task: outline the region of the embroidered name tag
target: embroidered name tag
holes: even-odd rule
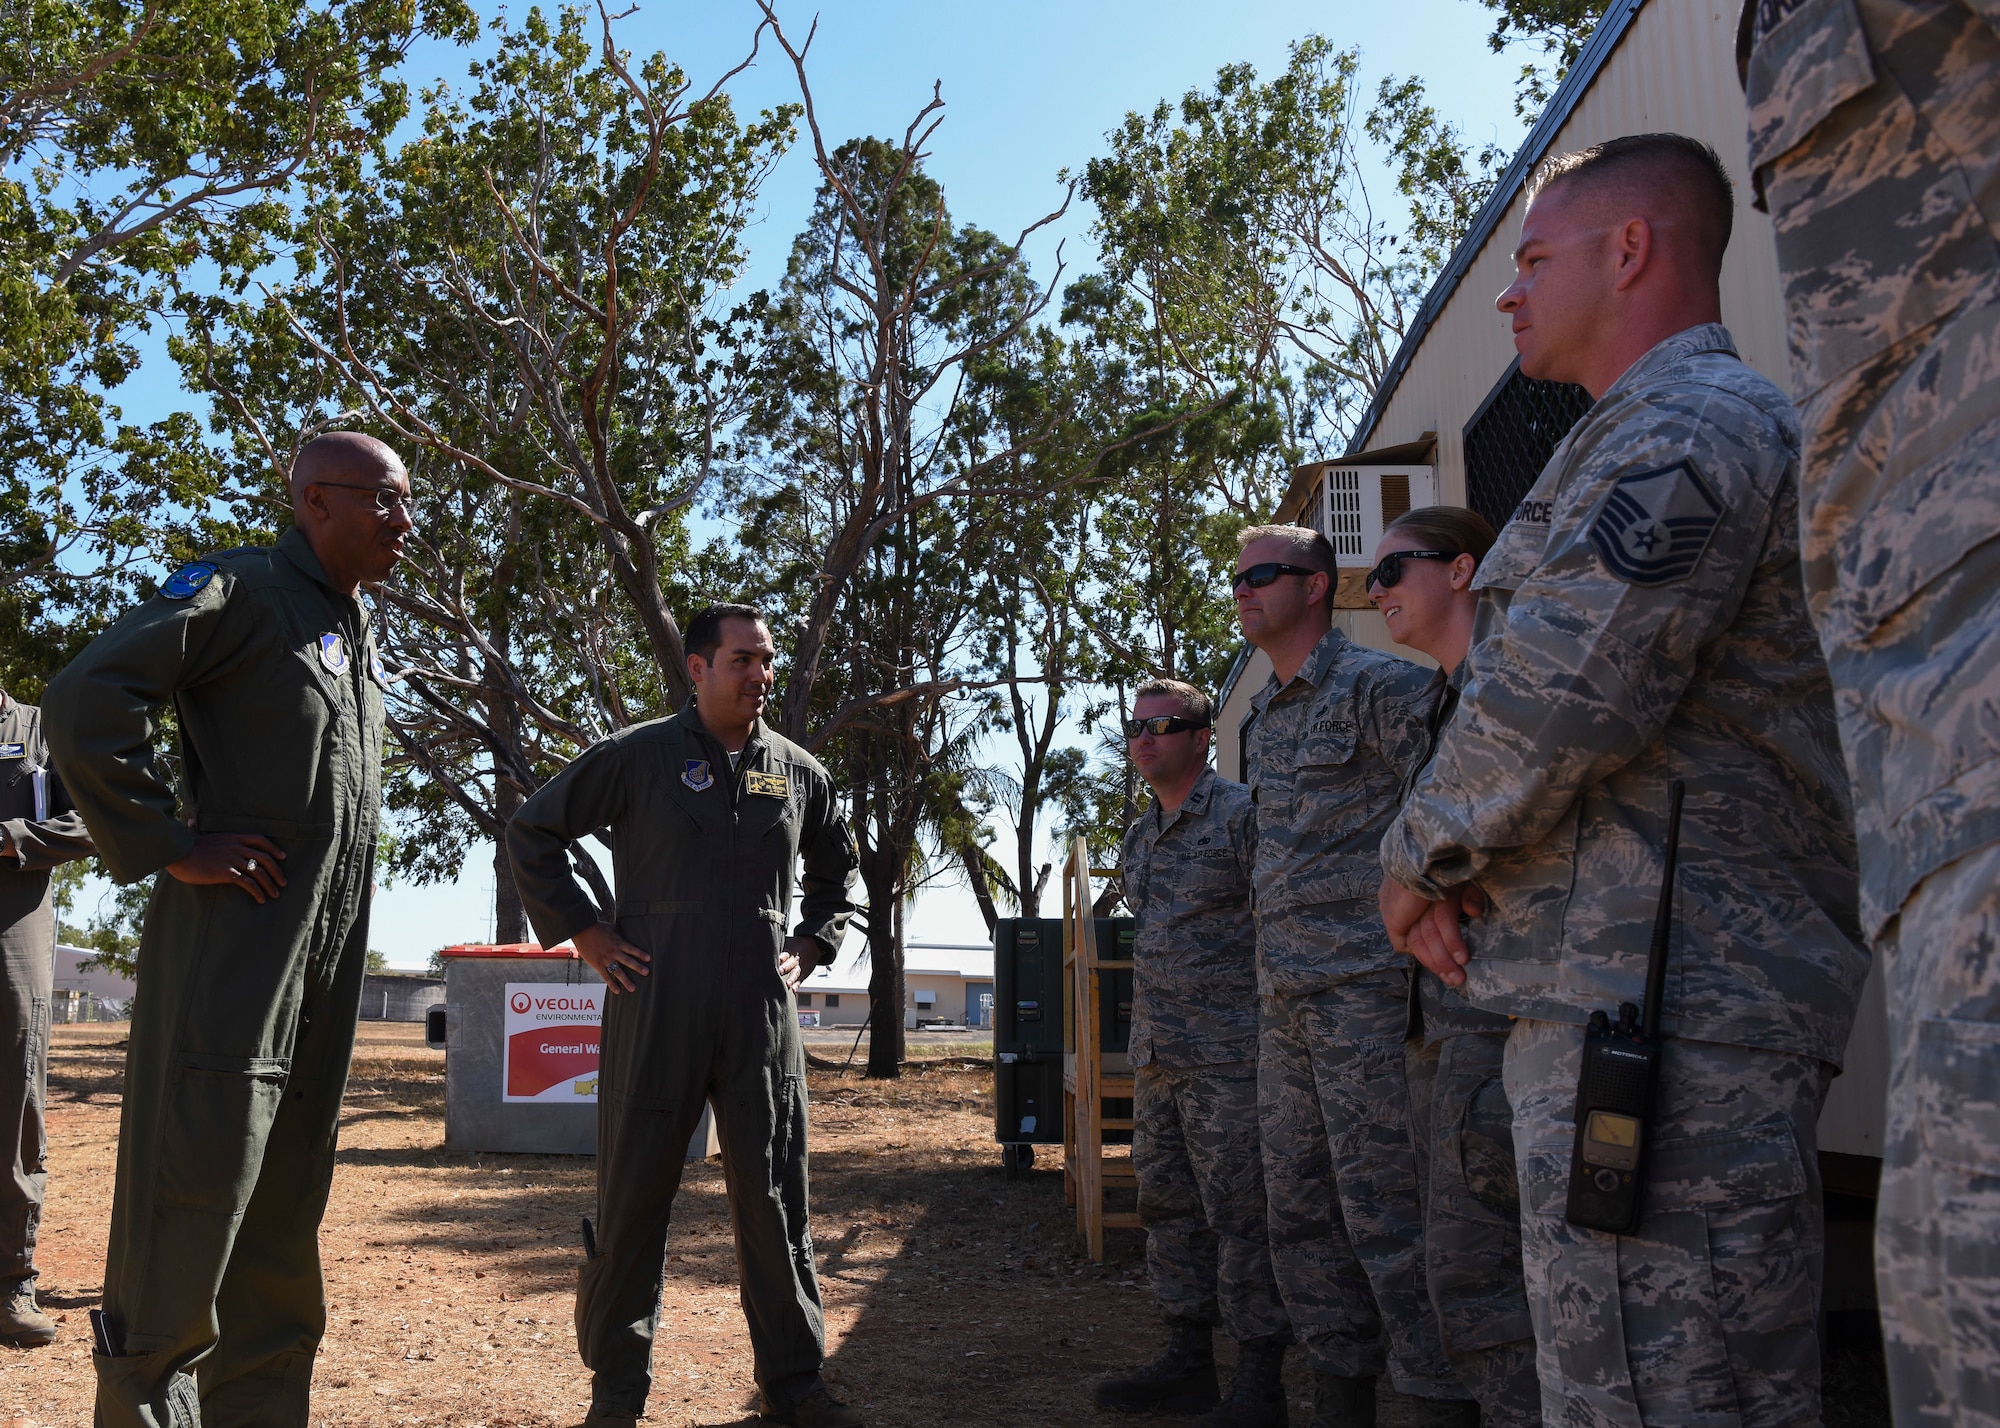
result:
[[[789,783],[785,774],[752,771],[746,774],[746,789],[749,794],[783,799],[789,796]]]
[[[0,743],[0,758],[12,759],[17,758],[25,758],[26,754],[25,744],[20,742]]]

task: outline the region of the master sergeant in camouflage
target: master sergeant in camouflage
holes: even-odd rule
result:
[[[2000,13],[1989,0],[1766,0],[1745,7],[1742,27],[1752,176],[1773,217],[1788,311],[1793,389],[1806,433],[1802,485],[1805,590],[1832,673],[1860,828],[1862,921],[1882,961],[1891,1021],[1891,1090],[1876,1238],[1882,1318],[1897,1423],[2000,1424],[2000,968],[2000,356]]]
[[[1244,772],[1256,808],[1257,852],[1254,879],[1260,1001],[1260,1114],[1274,1264],[1287,1312],[1316,1372],[1316,1428],[1373,1423],[1376,1379],[1387,1367],[1398,1390],[1424,1399],[1427,1424],[1476,1423],[1477,1410],[1443,1354],[1437,1319],[1426,1296],[1421,1214],[1403,1061],[1409,978],[1403,959],[1389,944],[1372,896],[1380,879],[1379,842],[1404,787],[1426,757],[1434,695],[1427,672],[1397,657],[1359,646],[1329,624],[1334,555],[1323,534],[1296,526],[1246,530],[1233,583],[1245,636],[1271,656],[1275,673],[1253,698]]]
[[[1258,1131],[1256,937],[1249,899],[1256,835],[1247,790],[1206,766],[1215,709],[1207,693],[1180,681],[1154,680],[1138,687],[1127,729],[1129,755],[1155,795],[1127,832],[1120,863],[1124,899],[1135,916],[1133,1017],[1130,1044],[1135,1083],[1133,1158],[1152,1289],[1170,1333],[1168,1349],[1155,1364],[1097,1386],[1097,1405],[1139,1411],[1193,1411],[1217,1405],[1211,1333],[1217,1324],[1241,1346],[1230,1398],[1203,1422],[1211,1428],[1261,1428],[1285,1423],[1281,1369],[1288,1324],[1272,1272]]]
[[[387,578],[411,529],[407,476],[397,455],[370,437],[334,432],[305,445],[289,473],[295,525],[274,546],[222,552],[183,567],[91,644],[48,687],[44,707],[53,759],[113,877],[128,883],[157,874],[141,937],[103,1299],[114,1355],[95,1355],[99,1428],[306,1428],[314,1359],[326,1322],[317,1233],[334,1169],[336,1131],[364,978],[379,808],[384,674],[358,586]],[[157,709],[173,703],[181,761],[178,795],[154,757]]]
[[[1711,151],[1677,135],[1641,135],[1549,160],[1538,173],[1503,311],[1512,314],[1525,374],[1582,383],[1598,400],[1553,456],[1476,577],[1482,595],[1461,706],[1383,845],[1385,871],[1415,898],[1384,887],[1388,926],[1482,1008],[1517,1016],[1504,1067],[1521,1178],[1524,1254],[1547,1424],[1808,1424],[1820,1419],[1817,1305],[1823,1245],[1815,1129],[1827,1081],[1843,1053],[1866,966],[1854,919],[1854,843],[1827,679],[1800,595],[1796,528],[1797,424],[1784,394],[1741,362],[1720,323],[1717,280],[1731,216],[1730,183]],[[1667,1037],[1639,1230],[1621,1238],[1565,1221],[1583,1024],[1591,1012],[1641,1000],[1672,778],[1688,785],[1663,1025]],[[1457,939],[1459,903],[1476,912],[1468,965]]]

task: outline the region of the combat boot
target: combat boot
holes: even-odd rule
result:
[[[1197,1413],[1215,1406],[1220,1398],[1213,1353],[1212,1330],[1209,1325],[1184,1321],[1168,1321],[1169,1337],[1167,1346],[1158,1358],[1129,1374],[1098,1381],[1093,1390],[1094,1403],[1098,1408],[1130,1412]]]
[[[592,1405],[584,1421],[583,1428],[636,1428],[639,1416],[634,1412],[618,1409],[602,1408]]]
[[[822,1383],[801,1402],[787,1412],[775,1412],[767,1406],[761,1416],[768,1423],[790,1425],[794,1428],[864,1428],[864,1420],[856,1410],[836,1400]]]
[[[1375,1428],[1377,1421],[1376,1377],[1348,1377],[1320,1372],[1315,1375],[1313,1428]]]
[[[1282,1378],[1286,1342],[1282,1335],[1239,1341],[1239,1360],[1229,1396],[1197,1422],[1196,1428],[1289,1428],[1288,1408]]]
[[[1419,1428],[1478,1428],[1481,1421],[1481,1411],[1477,1400],[1454,1400],[1427,1398],[1418,1400],[1419,1406],[1416,1422]]]
[[[8,1282],[0,1291],[0,1342],[19,1348],[39,1347],[52,1342],[57,1336],[57,1325],[37,1305],[35,1295],[35,1280],[31,1277]]]

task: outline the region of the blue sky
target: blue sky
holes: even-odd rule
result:
[[[1438,110],[1474,140],[1513,147],[1523,131],[1513,115],[1512,88],[1522,57],[1488,50],[1491,13],[1473,0],[1402,0],[1394,4],[1236,0],[1229,4],[1160,0],[1023,0],[994,10],[911,0],[834,0],[815,11],[799,4],[780,7],[789,31],[802,40],[816,12],[820,26],[807,63],[823,131],[830,146],[857,135],[899,136],[939,81],[947,108],[931,150],[930,172],[942,182],[954,217],[1009,236],[1062,202],[1061,169],[1077,169],[1103,148],[1103,135],[1126,115],[1210,82],[1219,66],[1245,60],[1265,74],[1282,68],[1289,44],[1314,31],[1360,49],[1367,88],[1386,74],[1421,76]],[[491,849],[479,848],[455,887],[386,889],[377,899],[371,943],[398,965],[421,966],[434,947],[489,935]],[[751,0],[672,4],[654,0],[618,24],[620,44],[641,55],[664,50],[703,89],[745,54],[758,14]],[[810,151],[804,135],[766,185],[745,291],[775,283],[815,189]],[[914,938],[975,941],[984,933],[968,895],[942,888],[921,896],[909,929]],[[741,113],[793,100],[798,93],[789,63],[767,38],[760,60],[730,86]],[[1035,271],[1046,281],[1060,241],[1068,277],[1092,267],[1088,209],[1080,203],[1029,247]],[[129,417],[147,419],[186,403],[161,352],[123,396]],[[444,46],[424,46],[410,58],[412,85],[463,77],[467,57]],[[1378,202],[1393,198],[1386,183],[1377,183]]]

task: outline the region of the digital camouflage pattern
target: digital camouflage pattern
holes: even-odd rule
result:
[[[326,1326],[318,1231],[333,1174],[338,1121],[365,971],[380,803],[384,714],[379,668],[365,606],[329,585],[304,533],[292,528],[272,547],[226,551],[182,570],[98,637],[49,684],[43,707],[51,754],[104,862],[121,883],[151,877],[190,851],[198,832],[262,833],[286,852],[286,887],[261,906],[239,888],[156,877],[142,932],[105,1276],[104,1309],[124,1335],[124,1356],[97,1356],[97,1424],[115,1428],[306,1428],[315,1351]],[[171,702],[178,718],[179,791],[154,758],[157,709]]]
[[[1492,904],[1469,928],[1468,988],[1474,1005],[1516,1016],[1581,1023],[1592,1010],[1640,1001],[1662,865],[1669,780],[1687,782],[1673,942],[1662,1025],[1669,1035],[1799,1053],[1838,1064],[1867,967],[1855,920],[1854,839],[1827,675],[1799,590],[1796,425],[1788,399],[1739,360],[1723,327],[1701,324],[1662,341],[1630,367],[1561,443],[1474,578],[1481,595],[1460,707],[1382,844],[1384,868],[1402,884],[1433,896],[1476,879]]]
[[[1133,946],[1134,992],[1129,1051],[1133,1065],[1189,1066],[1255,1061],[1257,1029],[1256,933],[1250,902],[1256,835],[1248,789],[1205,768],[1178,811],[1165,817],[1156,798],[1126,832],[1120,863],[1123,898],[1137,920]]]
[[[1795,7],[1765,2],[1746,8],[1742,30],[1753,173],[1772,214],[1806,444],[1802,484],[1806,592],[1830,666],[1855,793],[1864,924],[1883,959],[1891,1029],[1891,1091],[1876,1240],[1892,1399],[1898,1423],[2000,1424],[2000,1266],[1993,1254],[2000,1209],[2000,979],[1992,898],[2000,831],[2000,458],[2000,21],[1992,3],[1827,0]]]
[[[1254,697],[1245,750],[1245,779],[1257,808],[1255,894],[1258,923],[1259,988],[1263,993],[1312,994],[1361,974],[1401,967],[1404,959],[1390,948],[1375,900],[1381,877],[1379,846],[1402,789],[1422,765],[1430,746],[1430,718],[1438,696],[1428,671],[1400,658],[1358,645],[1334,628],[1325,635],[1292,680],[1281,688],[1273,675]]]
[[[1524,1261],[1535,1324],[1544,1418],[1550,1428],[1635,1428],[1640,1423],[1726,1425],[1763,1428],[1820,1423],[1820,1355],[1817,1322],[1825,1247],[1815,1132],[1831,1069],[1811,1056],[1667,1038],[1651,1128],[1648,1173],[1640,1228],[1626,1237],[1575,1227],[1565,1219],[1583,1031],[1568,1024],[1522,1020],[1510,1037],[1504,1070],[1520,1173]]]
[[[1147,1231],[1147,1266],[1163,1319],[1217,1325],[1238,1342],[1282,1333],[1289,1325],[1274,1279],[1266,1223],[1266,1194],[1259,1146],[1257,1073],[1253,1062],[1174,1066],[1155,1061],[1135,1068],[1134,1153],[1138,1210]]]
[[[1314,1370],[1351,1377],[1376,1376],[1388,1369],[1399,1391],[1430,1398],[1468,1398],[1444,1354],[1437,1317],[1425,1293],[1425,1258],[1416,1156],[1411,1141],[1404,1049],[1408,1010],[1408,973],[1397,967],[1348,979],[1327,992],[1263,997],[1258,1070],[1260,1115],[1273,1265],[1292,1328]]]
[[[1444,1350],[1463,1386],[1480,1402],[1482,1428],[1530,1428],[1541,1423],[1541,1401],[1532,1324],[1522,1272],[1519,1189],[1512,1136],[1512,1116],[1501,1077],[1507,1030],[1442,1035],[1408,1042],[1404,1061],[1410,1089],[1411,1136],[1421,1192],[1428,1293],[1442,1330]]]

